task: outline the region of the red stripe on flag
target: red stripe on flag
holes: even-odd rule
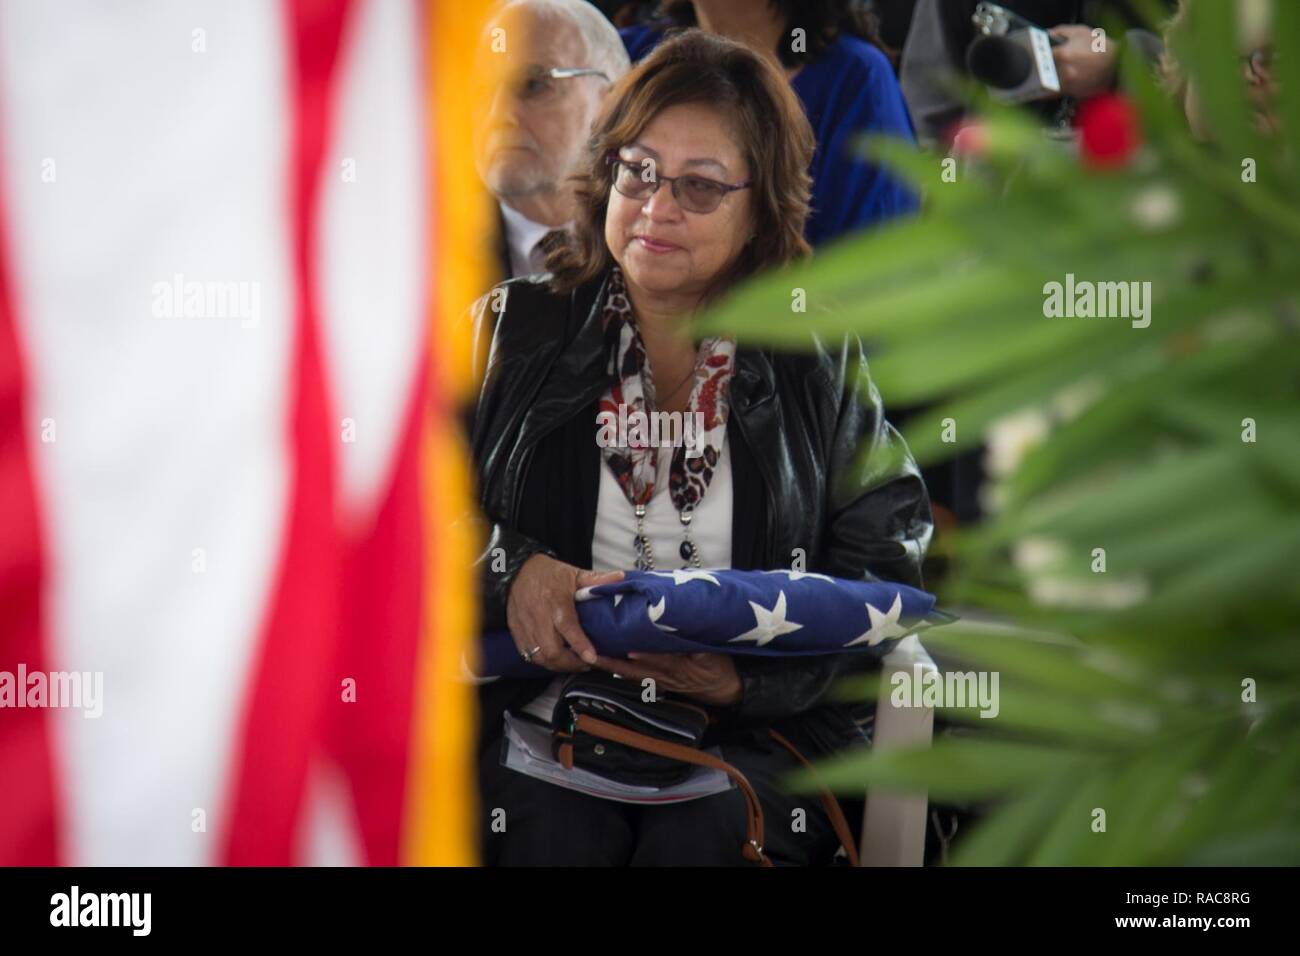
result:
[[[26,444],[24,372],[17,331],[14,286],[10,277],[6,243],[7,220],[0,196],[0,670],[10,673],[16,682],[20,663],[30,672],[48,671],[43,599],[44,560],[40,519],[29,451]],[[55,865],[59,858],[56,793],[48,710],[43,708],[6,709],[0,710],[0,854],[0,866]],[[17,685],[15,694],[26,695],[26,687]]]
[[[332,118],[332,105],[341,39],[351,0],[286,0],[284,7],[290,44],[293,124],[289,196],[297,290],[290,438],[293,457],[287,531],[240,730],[221,862],[233,865],[284,865],[297,861],[294,842],[311,755],[323,742],[334,659],[340,550],[335,522],[332,442],[319,338],[316,277],[318,205],[316,199]]]
[[[425,424],[426,372],[422,369],[411,390],[405,421],[388,490],[371,528],[350,542],[343,566],[342,638],[332,700],[331,753],[349,779],[367,864],[390,866],[398,865],[404,802],[406,798],[421,621],[424,548],[422,541],[420,453]],[[354,678],[357,691],[355,702],[342,702],[339,690],[343,678]]]

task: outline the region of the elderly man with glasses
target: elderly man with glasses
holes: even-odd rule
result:
[[[543,271],[543,244],[549,232],[565,229],[573,218],[573,185],[568,178],[579,158],[605,92],[629,69],[629,60],[616,30],[592,5],[581,0],[515,0],[502,6],[484,31],[477,81],[493,84],[481,101],[491,103],[476,128],[475,147],[479,174],[500,204],[502,247],[499,251],[503,278]]]

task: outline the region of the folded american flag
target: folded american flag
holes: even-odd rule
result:
[[[627,572],[620,582],[582,589],[577,595],[580,624],[601,656],[624,657],[630,651],[650,653],[687,653],[708,652],[766,656],[857,653],[883,657],[903,636],[951,618],[935,610],[935,596],[903,584],[842,579],[814,573],[791,571],[690,570]],[[488,631],[482,637],[481,677],[535,677],[547,672],[523,661],[508,631]]]

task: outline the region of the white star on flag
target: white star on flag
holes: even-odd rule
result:
[[[649,619],[655,626],[658,630],[669,632],[675,632],[676,628],[666,625],[662,625],[657,622],[666,610],[666,597],[662,597],[657,604],[647,606]]]
[[[867,631],[844,646],[851,646],[865,641],[869,646],[874,646],[886,638],[906,636],[908,629],[901,627],[898,623],[902,608],[901,595],[896,594],[889,611],[883,614],[869,603],[865,605],[869,615],[870,627]]]
[[[606,595],[593,593],[595,588],[605,586],[600,584],[597,586],[590,586],[582,588],[575,592],[575,602],[579,603],[598,599]],[[613,594],[613,603],[616,608],[619,605],[624,595],[620,592]]]
[[[810,578],[825,581],[829,583],[833,583],[833,579],[825,575],[815,573],[793,570],[780,569],[764,572],[772,574],[786,574],[791,581],[798,581],[806,578]]]
[[[721,587],[721,583],[712,573],[703,570],[685,569],[678,569],[665,572],[649,572],[656,576],[672,577],[675,585],[679,586],[693,580],[703,580]]]
[[[801,629],[803,625],[786,621],[786,598],[784,592],[780,591],[773,609],[769,610],[754,602],[748,602],[755,615],[756,625],[753,629],[730,640],[732,642],[752,640],[760,647],[769,643],[778,636]]]

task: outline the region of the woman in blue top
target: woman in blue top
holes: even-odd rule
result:
[[[917,199],[898,180],[858,156],[856,141],[861,133],[882,133],[913,141],[913,127],[893,69],[885,55],[865,39],[869,27],[854,0],[693,0],[666,4],[659,20],[620,30],[631,59],[636,63],[675,28],[697,25],[704,30],[747,43],[757,50],[771,53],[783,67],[803,105],[816,137],[816,151],[809,171],[812,178],[812,212],[804,232],[812,245],[916,209]]]

